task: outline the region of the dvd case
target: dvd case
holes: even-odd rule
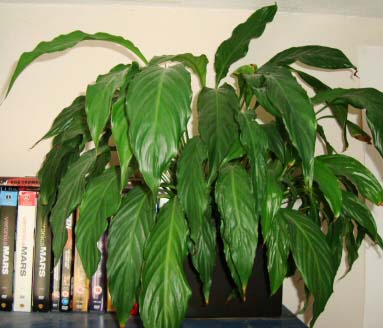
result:
[[[32,282],[33,262],[34,234],[36,219],[37,192],[31,191],[19,191],[18,204],[17,226],[16,241],[15,266],[14,289],[14,302],[13,307],[14,311],[30,312],[32,304]]]
[[[103,312],[105,311],[107,294],[106,291],[106,261],[105,251],[106,253],[105,244],[105,233],[98,242],[97,245],[98,248],[101,253],[101,258],[97,269],[91,280],[91,288],[89,308],[90,311],[96,311]]]
[[[0,299],[1,297],[0,309],[6,311],[12,310],[13,298],[13,282],[14,260],[15,238],[16,226],[17,208],[18,194],[17,189],[4,187],[0,189],[0,244],[1,242],[0,253],[1,266],[0,277]]]
[[[73,276],[73,213],[66,220],[66,228],[68,236],[67,241],[64,247],[62,258],[61,281],[61,294],[60,311],[67,312],[72,310],[72,306]]]
[[[43,217],[40,209],[38,207],[37,212],[35,242],[35,258],[34,263],[33,286],[33,310],[38,311],[45,312],[50,310],[50,283],[51,261],[51,255],[52,251],[51,246],[51,232],[49,222],[47,217]]]
[[[59,311],[60,307],[60,301],[61,281],[61,268],[62,256],[58,261],[54,267],[53,272],[52,284],[51,303],[51,310],[54,311]]]

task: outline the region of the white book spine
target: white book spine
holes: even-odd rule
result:
[[[36,222],[37,196],[37,192],[27,191],[19,191],[19,202],[17,220],[15,267],[14,294],[14,303],[13,307],[14,311],[30,312],[32,305],[32,278],[33,266],[34,244],[34,234]]]

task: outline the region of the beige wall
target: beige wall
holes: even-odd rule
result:
[[[30,50],[41,40],[48,40],[59,34],[79,29],[89,32],[103,31],[122,35],[134,41],[147,56],[187,52],[205,53],[212,63],[215,50],[221,41],[229,36],[233,27],[245,19],[251,12],[243,10],[224,10],[149,8],[125,6],[84,6],[14,5],[0,4],[0,86],[3,90],[16,60],[22,52]],[[130,60],[129,53],[115,46],[101,47],[99,43],[87,42],[63,55],[46,56],[27,69],[16,83],[12,92],[0,109],[0,175],[16,176],[35,175],[50,144],[46,142],[29,151],[35,141],[46,132],[57,113],[81,92],[85,90],[87,83],[94,81],[98,74],[108,71],[113,65]],[[279,13],[262,38],[251,44],[248,61],[261,64],[278,51],[294,45],[319,44],[342,48],[352,61],[357,61],[357,47],[363,45],[383,45],[383,20],[351,17]],[[335,285],[335,293],[317,324],[319,328],[337,327],[362,328],[365,280],[364,267],[365,258],[363,252],[352,273]],[[337,72],[325,77],[331,86],[358,87],[359,80],[351,76],[350,72]],[[286,282],[284,289],[284,303],[294,312],[298,307],[297,293],[291,282]],[[353,142],[350,152],[363,160],[363,146]],[[334,126],[326,126],[340,150],[339,132]],[[209,66],[208,84],[213,85],[212,65]],[[323,72],[318,72],[318,76],[323,76]]]

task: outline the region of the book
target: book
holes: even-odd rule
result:
[[[60,307],[60,301],[61,281],[61,268],[62,256],[57,262],[53,270],[52,286],[51,301],[51,310],[54,311],[59,311]]]
[[[30,312],[32,304],[32,282],[33,262],[34,234],[36,218],[37,192],[31,191],[19,191],[16,240],[15,266],[14,289],[14,302],[13,307],[14,311]]]
[[[66,220],[66,228],[68,236],[67,241],[64,247],[62,258],[61,281],[61,292],[60,311],[67,312],[72,310],[73,275],[73,213]]]
[[[0,281],[0,296],[1,300],[0,307],[1,310],[9,311],[12,310],[13,298],[13,282],[14,260],[15,238],[16,226],[17,208],[18,194],[17,189],[4,187],[0,189],[0,258],[1,262]]]
[[[89,287],[90,283],[87,277],[84,269],[82,263],[81,259],[75,245],[74,264],[74,271],[73,278],[74,276],[73,289],[73,311],[80,312],[87,312],[89,303]],[[76,215],[76,223],[79,219],[79,210],[77,210]]]
[[[36,311],[47,312],[50,308],[50,287],[51,257],[52,250],[51,246],[52,238],[48,217],[43,217],[42,212],[38,207],[37,212],[36,226],[35,243],[35,247],[33,283],[33,310]]]
[[[106,265],[105,233],[98,242],[97,246],[101,254],[101,258],[96,271],[91,280],[91,288],[89,308],[90,311],[96,311],[103,312],[105,311],[107,294],[106,289]]]

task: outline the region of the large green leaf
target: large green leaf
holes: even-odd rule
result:
[[[344,232],[346,223],[342,215],[334,221],[333,221],[328,224],[328,231],[326,237],[326,239],[330,247],[332,254],[333,261],[334,267],[335,272],[337,272],[341,263],[342,256],[344,245]]]
[[[306,216],[295,210],[285,209],[281,209],[279,212],[288,223],[290,235],[290,245],[293,257],[296,264],[308,289],[313,295],[315,300],[313,307],[313,317],[310,326],[312,327],[319,315],[323,310],[329,298],[333,291],[333,286],[335,275],[334,265],[331,251],[324,235],[318,226]]]
[[[141,186],[136,186],[122,199],[121,205],[117,212],[112,219],[108,234],[108,254],[107,263],[108,283],[114,306],[116,307],[118,316],[120,323],[125,323],[130,316],[130,312],[133,306],[137,301],[138,287],[139,289],[144,251],[144,246],[155,220],[155,214],[154,203],[150,193]]]
[[[225,158],[234,142],[239,139],[238,125],[235,121],[235,116],[239,111],[239,102],[234,90],[231,86],[226,84],[218,89],[204,88],[199,95],[198,100],[199,124],[199,130],[201,138],[208,147],[209,168],[210,174],[209,179],[214,178],[220,165]]]
[[[267,178],[267,151],[268,141],[266,132],[262,128],[255,120],[255,115],[252,113],[247,112],[238,114],[238,120],[240,125],[241,133],[240,139],[242,144],[245,148],[251,164],[251,174],[254,194],[256,203],[256,211],[259,213],[263,205],[265,196],[264,192],[266,188]]]
[[[117,147],[117,151],[120,163],[121,171],[121,189],[125,187],[128,181],[129,164],[132,157],[132,152],[129,140],[128,129],[128,119],[126,114],[125,105],[125,97],[120,97],[112,106],[111,122],[112,128],[112,134]]]
[[[275,154],[275,155],[281,162],[287,164],[285,163],[286,157],[286,149],[285,144],[286,140],[284,140],[280,132],[279,125],[275,122],[270,122],[272,123],[262,124],[261,126],[264,130],[267,135],[268,147],[269,150]]]
[[[272,113],[277,111],[282,118],[287,131],[293,144],[297,150],[302,160],[303,169],[306,181],[310,186],[312,182],[316,133],[316,120],[314,110],[306,91],[301,87],[291,73],[287,68],[266,66],[259,70],[259,74],[245,77],[255,93],[257,99],[264,108]],[[260,76],[256,75],[260,75],[263,77],[260,82]],[[263,79],[263,84],[259,84]]]
[[[370,210],[365,204],[360,201],[358,197],[351,193],[344,190],[342,194],[343,198],[343,212],[346,216],[355,220],[360,226],[364,227],[373,241],[376,242],[377,240],[377,229],[375,221],[373,216]]]
[[[146,63],[148,62],[138,48],[130,41],[119,36],[115,36],[110,34],[101,32],[93,34],[85,33],[81,31],[73,31],[71,33],[59,36],[50,41],[45,41],[38,44],[35,49],[30,52],[23,53],[20,58],[13,74],[6,94],[8,95],[15,81],[24,69],[32,63],[37,58],[44,54],[62,51],[75,46],[81,41],[90,40],[106,41],[118,44],[130,50],[138,57]]]
[[[362,195],[376,204],[379,204],[383,202],[383,191],[382,187],[379,182],[376,178],[367,168],[354,158],[344,155],[326,155],[318,156],[316,160],[323,162],[327,167],[331,169],[334,174],[338,176],[344,176],[354,184]]]
[[[131,83],[127,97],[127,112],[130,125],[129,134],[133,152],[138,162],[145,181],[152,191],[156,191],[159,185],[161,176],[169,164],[171,159],[177,154],[179,141],[181,136],[187,128],[187,123],[191,114],[191,97],[190,74],[181,64],[167,68],[156,66],[150,66],[138,73]]]
[[[178,163],[177,180],[178,196],[187,217],[190,230],[190,237],[193,243],[190,247],[193,264],[198,272],[203,285],[204,296],[207,303],[208,302],[212,281],[212,277],[216,255],[216,235],[215,228],[210,221],[211,215],[209,207],[210,191],[206,179],[204,169],[204,163],[207,159],[207,151],[206,147],[199,137],[194,137],[185,145]]]
[[[343,277],[351,270],[353,265],[359,256],[359,249],[365,236],[365,231],[362,227],[358,226],[356,237],[355,234],[355,227],[353,223],[349,217],[345,217],[345,224],[344,233],[345,247],[347,251],[347,258],[348,266],[347,270],[343,276]]]
[[[314,179],[318,184],[319,188],[323,193],[326,200],[329,204],[332,211],[336,219],[340,215],[342,207],[342,194],[339,182],[335,175],[330,168],[327,167],[325,163],[320,160],[314,160]]]
[[[216,185],[215,196],[218,207],[221,217],[221,234],[224,244],[224,250],[227,262],[234,280],[241,294],[245,297],[248,280],[252,271],[258,240],[258,217],[255,212],[255,206],[253,197],[251,180],[248,174],[240,164],[234,165],[226,165],[220,171]]]
[[[193,70],[193,71],[198,77],[200,81],[202,87],[205,87],[206,83],[206,70],[208,62],[206,55],[195,56],[189,53],[174,55],[170,55],[156,56],[152,58],[149,64],[152,65],[157,65],[161,63],[170,61],[173,62],[181,62],[186,66]]]
[[[191,290],[185,276],[183,266],[187,253],[187,243],[188,227],[178,199],[175,197],[168,202],[160,211],[157,221],[150,234],[145,247],[145,261],[142,274],[142,286],[140,298],[140,315],[145,327],[172,328],[176,328],[180,327],[186,311],[189,299],[191,295]]]
[[[112,102],[112,99],[117,89],[121,88],[128,77],[130,71],[131,65],[116,65],[108,74],[100,75],[95,83],[88,86],[86,93],[86,106],[87,120],[92,137],[97,149],[100,136],[105,126],[109,120]]]
[[[71,105],[63,109],[55,119],[49,131],[39,140],[35,144],[35,145],[41,141],[61,134],[60,141],[64,142],[73,138],[79,135],[85,135],[88,140],[89,130],[87,125],[85,109],[85,96],[80,96],[75,99]]]
[[[120,173],[116,167],[111,167],[89,182],[82,200],[80,207],[80,218],[76,226],[76,246],[82,261],[84,269],[88,277],[91,278],[97,269],[101,256],[97,243],[100,239],[107,228],[108,224],[107,219],[113,215],[118,209],[121,201],[120,192]]]
[[[276,4],[271,6],[263,7],[254,13],[243,23],[239,25],[234,29],[230,38],[221,43],[216,52],[214,65],[216,74],[216,86],[218,86],[219,82],[225,77],[231,65],[232,64],[243,57],[247,54],[249,44],[252,39],[260,37],[264,31],[267,23],[272,22],[277,10]]]
[[[284,66],[289,65],[297,61],[309,66],[325,69],[335,69],[356,68],[344,54],[343,52],[335,48],[333,48],[315,45],[308,45],[310,46],[293,47],[285,50],[279,53],[270,60],[267,64],[279,65]]]
[[[290,253],[290,237],[287,224],[278,214],[272,219],[272,227],[267,235],[266,245],[267,247],[267,268],[268,268],[271,293],[272,294],[276,293],[282,285],[284,279],[287,273],[288,265],[288,257]]]
[[[349,89],[340,89],[340,88],[322,92],[312,99],[316,103],[328,102],[337,105],[345,105],[349,104],[358,109],[366,109],[366,116],[368,125],[372,133],[373,141],[376,148],[383,157],[383,125],[380,123],[383,122],[383,112],[382,108],[383,100],[383,93],[375,89],[371,88]]]
[[[51,217],[51,224],[53,236],[53,249],[55,260],[56,261],[60,258],[62,251],[67,239],[67,234],[65,226],[65,220],[77,207],[81,202],[84,191],[85,191],[86,179],[87,174],[91,171],[95,164],[96,160],[96,150],[92,150],[85,153],[76,161],[70,165],[66,173],[60,182],[57,199],[56,203],[52,210]]]

